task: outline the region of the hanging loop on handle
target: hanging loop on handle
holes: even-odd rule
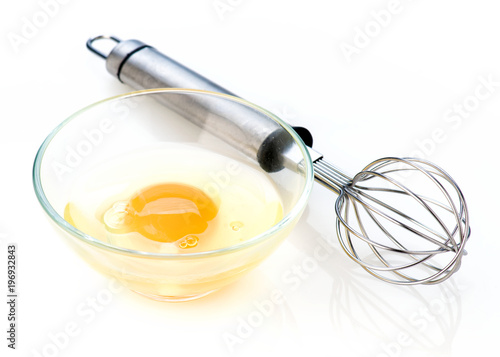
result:
[[[86,47],[91,51],[100,57],[104,59],[107,59],[107,55],[106,55],[101,51],[97,49],[93,46],[93,43],[98,40],[111,40],[117,43],[121,42],[121,40],[116,37],[112,36],[102,35],[100,35],[89,39],[86,44]]]

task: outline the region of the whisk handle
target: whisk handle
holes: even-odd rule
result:
[[[286,159],[284,155],[293,144],[292,138],[281,126],[266,115],[235,103],[227,103],[222,106],[208,108],[207,103],[195,98],[176,98],[171,97],[164,99],[165,104],[189,120],[227,142],[258,162],[263,169],[269,172],[279,171],[284,167]],[[107,71],[121,81],[136,89],[171,88],[183,88],[198,89],[237,96],[231,92],[139,40],[128,40],[122,41],[110,36],[100,36],[87,41],[87,48],[106,60]],[[111,51],[106,55],[95,49],[92,43],[98,39],[107,39],[116,42]],[[307,145],[312,146],[312,136],[307,129],[300,127],[295,127],[298,133]],[[189,106],[180,101],[189,99]],[[189,114],[184,108],[189,107]]]

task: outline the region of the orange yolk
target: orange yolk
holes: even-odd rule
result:
[[[172,243],[186,236],[186,242],[180,242],[188,247],[196,244],[199,239],[195,235],[203,233],[207,229],[209,222],[218,214],[218,207],[211,198],[198,188],[178,183],[165,183],[151,186],[140,191],[127,201],[117,202],[105,213],[103,217],[107,230],[113,233],[125,233],[136,232],[154,241]]]

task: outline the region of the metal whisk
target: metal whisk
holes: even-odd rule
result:
[[[337,235],[344,251],[370,274],[387,282],[404,285],[421,284],[432,284],[442,282],[459,269],[462,257],[465,252],[464,247],[470,233],[467,205],[460,189],[455,182],[444,170],[425,160],[413,158],[383,158],[370,163],[360,172],[351,178],[323,159],[321,155],[311,150],[314,162],[315,177],[318,182],[340,195],[335,204]]]
[[[385,281],[402,285],[439,283],[452,275],[460,266],[465,244],[470,234],[468,211],[463,195],[456,183],[445,171],[428,161],[412,158],[385,158],[374,161],[352,178],[324,160],[322,155],[309,148],[313,162],[316,180],[339,195],[335,207],[338,237],[345,252],[371,274]],[[194,94],[187,105],[182,105],[174,100],[162,101],[167,105],[198,125],[229,143],[257,161],[266,172],[275,172],[290,164],[285,154],[290,136],[282,127],[268,118],[241,106],[228,104],[207,111],[206,104]],[[121,81],[139,89],[160,88],[192,88],[232,95],[229,91],[170,58],[145,43],[135,40],[122,41],[113,36],[98,36],[87,41],[87,46],[92,52],[105,59],[107,70]],[[98,40],[113,41],[114,48],[105,55],[92,44]],[[307,145],[312,147],[312,138],[306,128],[294,127]],[[291,165],[298,165],[292,160]]]

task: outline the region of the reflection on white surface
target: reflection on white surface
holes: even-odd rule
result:
[[[347,258],[339,246],[335,236],[321,234],[304,220],[297,226],[298,236],[292,237],[292,243],[309,256],[314,256],[318,245],[329,247],[330,256],[328,260],[318,262],[320,269],[331,278],[330,282],[324,278],[324,284],[331,285],[328,309],[332,337],[338,335],[340,342],[355,356],[378,356],[382,357],[409,356],[451,356],[451,346],[461,320],[462,311],[461,302],[461,292],[467,288],[460,283],[459,274],[438,285],[422,286],[399,286],[386,283],[377,280]],[[306,235],[314,239],[300,239]]]
[[[392,285],[382,287],[369,281],[371,277],[366,277],[347,271],[341,271],[332,285],[332,291],[330,309],[330,317],[335,329],[344,335],[357,338],[364,343],[352,346],[361,353],[377,351],[380,356],[421,356],[426,354],[433,355],[450,355],[453,339],[460,324],[461,312],[460,286],[454,277],[438,286],[397,287]]]
[[[184,347],[184,354],[189,355],[199,350],[202,343],[209,351],[217,350],[219,356],[253,356],[273,354],[297,350],[297,346],[289,341],[292,336],[297,337],[297,324],[292,307],[287,302],[282,293],[264,273],[257,269],[249,274],[246,278],[201,299],[179,304],[168,304],[152,301],[131,293],[123,295],[128,304],[133,305],[134,314],[139,314],[146,318],[150,315],[163,318],[164,321],[176,321],[176,331],[171,333],[175,340]],[[195,344],[191,343],[192,338],[196,340]]]

